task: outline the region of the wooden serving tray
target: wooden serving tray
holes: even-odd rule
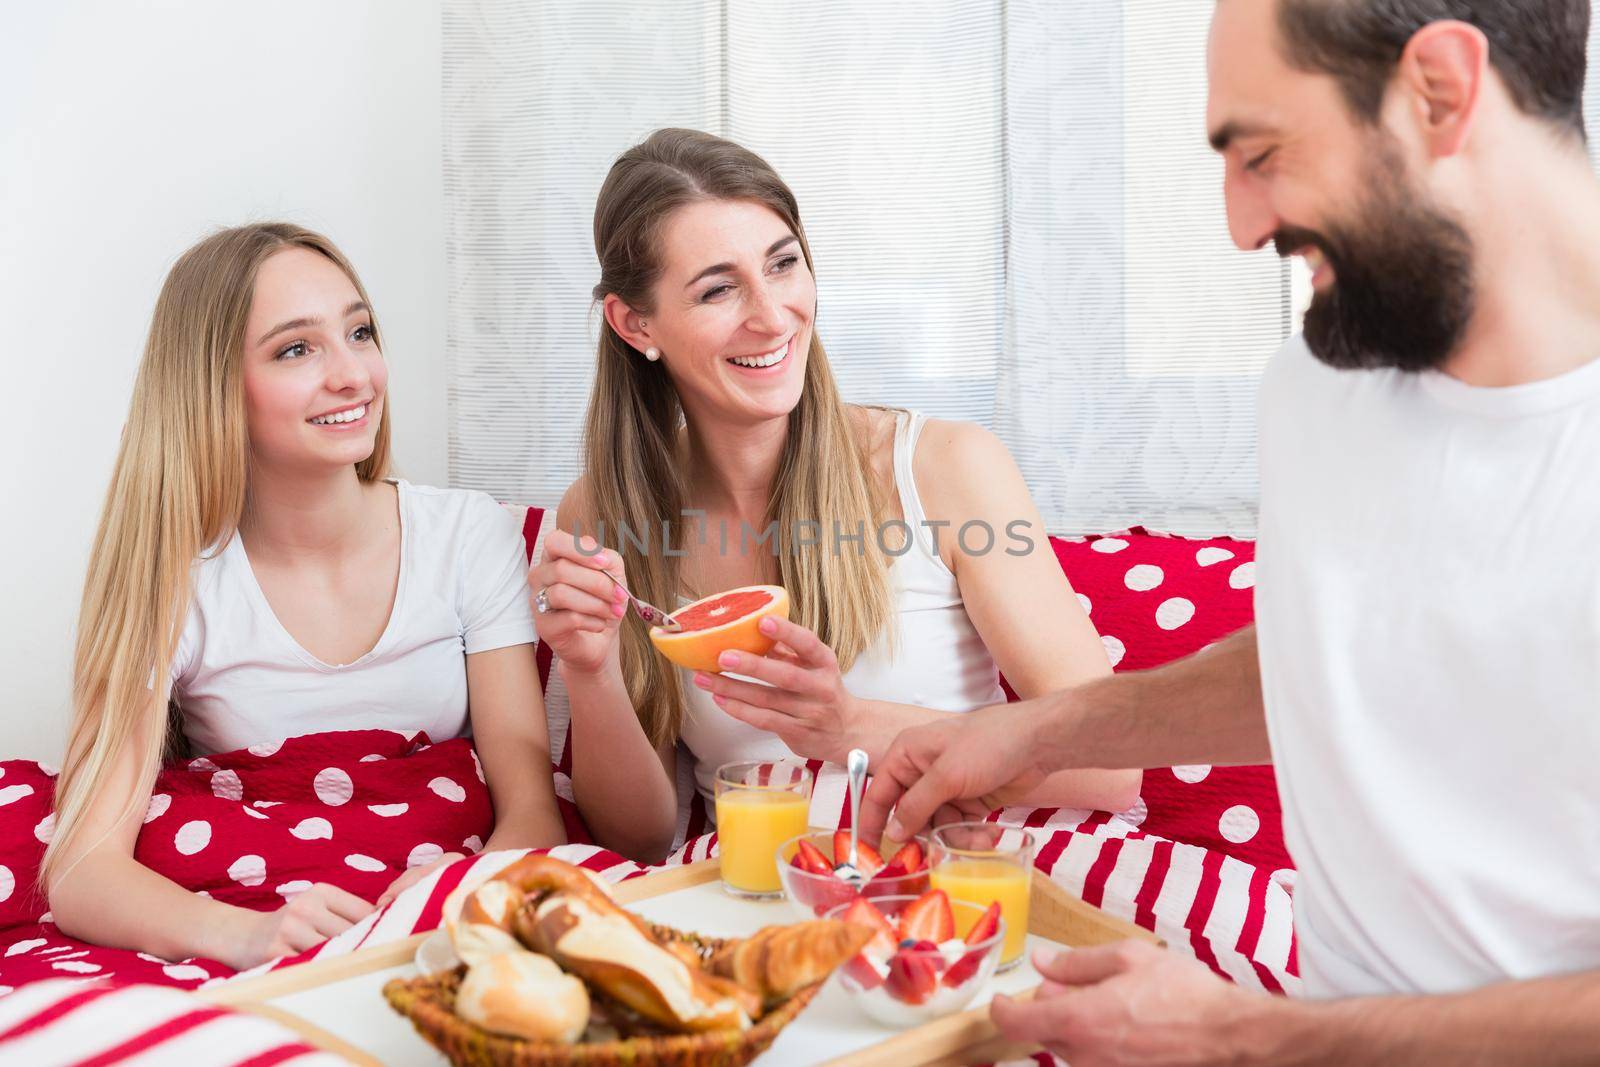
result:
[[[396,942],[359,950],[335,959],[313,962],[195,992],[205,1002],[257,1011],[282,1021],[293,1020],[306,1041],[361,1061],[371,1049],[360,1032],[327,1033],[315,1023],[297,1019],[294,1010],[274,1001],[306,1001],[303,995],[315,991],[320,1003],[351,995],[390,976],[415,973],[412,960],[428,932]],[[1030,1054],[1034,1049],[1005,1044],[990,1021],[986,1005],[907,1030],[829,1061],[837,1067],[898,1067],[902,1065],[980,1063]],[[1034,872],[1030,901],[1030,935],[1069,946],[1084,947],[1127,939],[1161,943],[1152,933],[1082,902],[1053,881]],[[650,901],[655,909],[671,903],[660,899],[676,893],[705,893],[703,887],[721,877],[719,863],[713,859],[624,881],[611,888],[618,902],[627,905]],[[378,1059],[401,1067],[397,1045],[414,1038],[418,1064],[444,1062],[405,1021],[382,1006],[392,1019],[384,1017],[385,1049]],[[784,1032],[804,1027],[812,1006]],[[794,921],[786,905],[774,921]],[[708,928],[699,932],[714,934],[723,932]]]

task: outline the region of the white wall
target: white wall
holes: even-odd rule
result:
[[[361,271],[384,329],[390,363],[398,471],[414,481],[444,484],[446,476],[445,273],[441,175],[440,12],[437,0],[277,0],[273,4],[69,0],[35,3],[5,1],[0,21],[0,757],[59,758],[65,732],[73,624],[86,560],[156,292],[167,267],[182,250],[213,227],[283,217],[329,233]]]

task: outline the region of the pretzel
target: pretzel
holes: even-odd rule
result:
[[[603,888],[580,868],[543,855],[529,855],[514,863],[475,890],[465,894],[446,913],[460,916],[451,928],[458,955],[470,963],[469,956],[527,947],[550,957],[565,970],[653,1023],[677,1032],[747,1029],[761,1011],[761,997],[730,980],[711,975],[696,963],[659,944],[642,921],[612,901]]]

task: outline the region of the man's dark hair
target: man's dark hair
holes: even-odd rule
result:
[[[1583,101],[1590,0],[1280,0],[1277,23],[1288,63],[1300,69],[1334,75],[1356,116],[1370,122],[1377,119],[1385,91],[1409,38],[1429,22],[1454,19],[1475,26],[1488,38],[1490,61],[1518,108],[1583,139]]]

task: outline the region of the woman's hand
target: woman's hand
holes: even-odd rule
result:
[[[812,632],[786,619],[767,617],[760,622],[760,631],[781,644],[765,657],[730,651],[722,654],[720,668],[767,683],[763,685],[732,679],[720,674],[695,673],[694,684],[711,693],[715,703],[734,718],[777,735],[796,755],[842,763],[851,747],[867,747],[862,736],[865,704],[845,689],[834,652]]]
[[[603,571],[625,583],[623,564],[617,553],[608,550],[596,552],[599,546],[592,538],[585,536],[580,545],[570,532],[556,529],[546,539],[544,558],[529,573],[530,594],[534,603],[536,628],[540,641],[549,645],[566,669],[596,675],[617,655],[619,623],[627,611],[627,599],[621,588],[608,579]],[[547,610],[541,612],[539,597],[542,590]]]
[[[292,897],[276,911],[248,914],[248,925],[233,957],[222,961],[242,970],[284,956],[304,951],[344,931],[375,910],[373,905],[349,892],[327,883],[317,883]]]
[[[377,901],[376,907],[381,909],[407,889],[440,868],[461,859],[465,858],[465,854],[457,852],[449,852],[444,854],[433,862],[408,869],[391,883]]]

